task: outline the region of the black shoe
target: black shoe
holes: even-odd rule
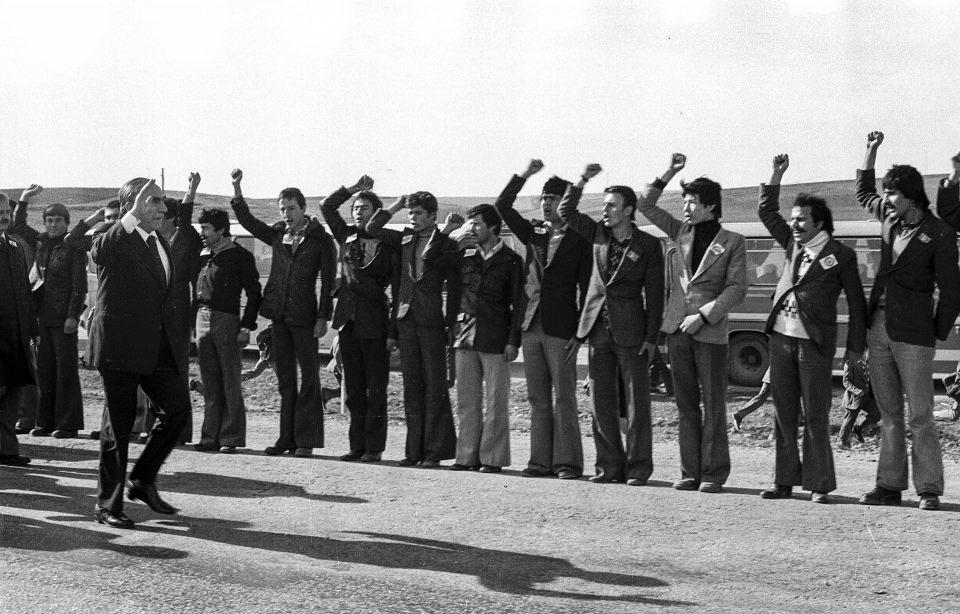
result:
[[[52,432],[52,437],[60,439],[73,438],[77,437],[78,433],[78,430],[73,430],[57,429]]]
[[[865,505],[879,505],[898,506],[901,502],[901,493],[898,491],[889,490],[880,486],[876,486],[873,490],[862,494],[858,503]]]
[[[36,427],[30,431],[30,436],[40,437],[50,436],[53,430],[48,428]]]
[[[210,445],[200,442],[201,443],[194,444],[193,447],[194,450],[200,452],[212,452],[218,449],[215,445]]]
[[[398,466],[407,467],[416,466],[419,461],[411,458],[405,457],[398,462]]]
[[[433,469],[441,467],[439,461],[431,458],[427,458],[420,462],[420,468]]]
[[[178,510],[161,499],[154,484],[143,484],[136,480],[129,480],[128,485],[127,496],[129,500],[139,500],[145,503],[155,512],[161,514],[175,514]]]
[[[309,458],[313,456],[313,448],[307,447],[297,447],[294,452],[294,456],[300,458]]]
[[[521,477],[549,477],[553,475],[552,471],[543,470],[531,467],[528,467],[521,471]]]
[[[811,492],[810,500],[815,503],[822,504],[829,504],[831,501],[827,493],[817,492]]]
[[[381,453],[367,452],[361,456],[359,460],[364,463],[369,463],[380,462],[382,454]]]
[[[699,492],[705,493],[716,494],[722,492],[722,484],[717,482],[702,482],[699,487]]]
[[[297,449],[295,447],[278,446],[276,445],[265,448],[264,453],[269,456],[276,456],[281,455],[287,452],[293,452]]]
[[[921,493],[919,496],[919,509],[923,510],[932,511],[938,510],[940,504],[938,495],[930,493]]]
[[[364,452],[359,450],[350,450],[348,453],[341,456],[338,458],[342,461],[349,461],[347,462],[359,461],[364,456]]]
[[[450,466],[450,470],[455,471],[475,471],[479,469],[479,466],[455,463]]]
[[[647,486],[647,480],[638,478],[631,478],[626,480],[626,485],[631,486]]]
[[[17,466],[25,466],[32,462],[30,458],[18,455],[0,455],[0,465]]]
[[[561,480],[575,480],[580,478],[583,474],[570,470],[562,470],[557,473],[557,478]]]
[[[95,508],[95,518],[97,522],[114,528],[131,529],[135,526],[134,522],[122,512],[112,512],[98,505]]]
[[[14,429],[15,434],[28,434],[33,429],[30,427],[26,427],[16,426]]]
[[[204,391],[203,383],[200,379],[194,378],[189,381],[189,391],[195,391],[202,395]]]
[[[89,438],[92,440],[99,440],[101,431],[97,430],[96,430],[89,432]]]
[[[673,483],[673,488],[677,490],[690,491],[697,490],[700,486],[700,482],[693,478],[683,478]]]
[[[220,452],[224,454],[235,454],[237,450],[237,446],[223,446],[220,448]]]
[[[745,417],[745,416],[737,412],[733,414],[734,426],[734,432],[741,432],[742,428],[742,423]]]
[[[760,496],[765,499],[786,499],[792,497],[792,486],[788,485],[774,485],[772,488],[761,491]]]
[[[479,473],[502,473],[502,468],[498,466],[486,465],[481,465],[479,469]]]
[[[607,476],[602,474],[598,474],[590,477],[589,481],[593,483],[616,483],[623,482],[623,479],[613,479]]]

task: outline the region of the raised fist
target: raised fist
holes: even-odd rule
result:
[[[191,172],[188,177],[188,187],[189,191],[195,192],[200,184],[201,178],[199,172]]]
[[[243,171],[237,167],[236,169],[232,170],[230,174],[232,181],[234,185],[240,185],[243,177]]]
[[[465,218],[460,214],[456,212],[450,212],[445,219],[445,229],[448,233],[456,230],[463,226],[465,222]]]
[[[670,165],[670,169],[675,172],[678,172],[684,168],[686,163],[686,156],[681,153],[673,153],[671,157]]]
[[[867,136],[867,147],[873,149],[877,149],[884,140],[884,134],[879,131],[871,131]]]
[[[544,165],[543,161],[539,159],[531,159],[529,162],[528,167],[524,174],[525,177],[529,177],[537,173],[543,169]]]
[[[786,171],[789,166],[789,158],[788,154],[778,154],[773,159],[773,168],[775,172],[782,173]]]
[[[596,163],[591,163],[586,166],[582,176],[583,179],[588,180],[592,178],[601,172],[602,168],[600,164]]]
[[[24,189],[21,195],[19,200],[25,202],[34,197],[38,195],[43,191],[43,187],[38,184],[31,184],[28,188]]]
[[[374,185],[374,180],[369,176],[365,174],[357,181],[356,185],[357,191],[363,191],[372,189]]]

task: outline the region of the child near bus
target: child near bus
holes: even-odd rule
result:
[[[757,395],[752,398],[740,409],[733,414],[734,422],[733,432],[741,432],[742,423],[745,417],[760,408],[768,399],[770,395],[770,368],[768,367],[762,378],[762,385],[760,390]]]
[[[867,357],[858,365],[851,365],[848,360],[844,362],[843,379],[844,390],[842,404],[846,411],[839,433],[841,447],[849,447],[851,435],[855,436],[860,443],[864,443],[863,432],[880,422],[881,416],[873,395],[870,385],[867,367]],[[861,411],[865,413],[865,419],[859,425],[855,422]]]

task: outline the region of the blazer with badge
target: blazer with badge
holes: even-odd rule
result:
[[[592,270],[592,245],[572,229],[565,233],[551,259],[546,258],[552,230],[541,221],[530,221],[521,216],[513,207],[516,197],[526,181],[515,174],[494,203],[504,221],[514,234],[527,248],[525,263],[526,270],[531,270],[535,267],[542,267],[539,307],[543,332],[550,336],[567,339],[575,336],[579,319],[585,300]]]
[[[438,231],[433,234],[424,251],[424,264],[448,260],[450,265],[460,271],[460,286],[459,301],[456,318],[457,324],[456,338],[453,344],[455,348],[486,353],[503,353],[507,344],[520,348],[521,330],[525,304],[523,259],[503,243],[493,255],[485,259],[480,248],[445,250],[444,245],[449,238]]]
[[[697,341],[714,344],[728,344],[728,313],[743,301],[747,293],[745,240],[742,235],[720,228],[695,271],[691,271],[695,228],[688,223],[680,221],[656,204],[665,185],[658,180],[647,185],[638,197],[638,211],[667,235],[664,245],[667,283],[664,314],[661,330],[667,333],[675,333],[686,316],[699,313],[707,322],[692,336]]]
[[[394,339],[398,338],[397,322],[408,320],[418,326],[452,328],[456,320],[459,301],[459,275],[457,269],[446,259],[432,263],[423,262],[419,276],[414,266],[416,233],[410,226],[399,231],[384,227],[391,217],[387,211],[381,210],[376,212],[367,225],[369,235],[380,239],[389,246],[399,251],[399,263],[395,270],[396,288],[392,309],[388,337]],[[442,251],[457,250],[457,244],[435,228],[428,242],[437,234],[442,235]]]
[[[611,238],[610,230],[578,211],[577,206],[582,194],[581,188],[571,184],[560,203],[559,214],[570,228],[592,244],[593,262],[591,277],[576,336],[583,341],[588,337],[606,304],[612,339],[618,345],[624,347],[639,347],[645,342],[656,343],[662,319],[664,294],[664,262],[660,242],[654,237],[634,227],[629,245],[617,270],[610,273],[607,269]]]
[[[339,330],[350,321],[354,322],[353,332],[356,337],[373,339],[387,337],[390,305],[385,290],[388,285],[393,285],[392,294],[396,295],[397,250],[378,239],[373,257],[365,264],[359,258],[354,248],[356,242],[363,239],[356,225],[347,225],[337,209],[353,195],[342,187],[322,201],[321,213],[340,248],[338,263],[338,273],[333,292],[333,311],[332,328]]]
[[[784,302],[792,293],[797,303],[799,317],[807,334],[815,345],[832,358],[836,347],[837,329],[837,300],[842,289],[847,300],[849,321],[846,343],[846,350],[862,353],[866,345],[867,309],[855,251],[831,237],[823,246],[816,260],[810,264],[805,274],[794,283],[793,276],[798,269],[802,248],[795,243],[789,225],[779,212],[780,185],[761,185],[758,211],[761,220],[773,238],[786,250],[787,263],[774,295],[774,304],[766,322],[765,333],[772,333],[779,312]]]
[[[891,340],[934,348],[937,339],[946,340],[960,311],[960,274],[956,231],[928,211],[924,215],[915,233],[894,263],[892,249],[898,227],[895,218],[886,215],[881,198],[877,195],[874,169],[857,171],[857,199],[861,206],[881,221],[881,264],[870,296],[868,312],[871,316],[878,307],[880,298],[885,292],[886,330]],[[938,290],[938,299],[934,305],[934,287]]]
[[[90,257],[99,266],[98,277],[99,282],[94,312],[90,323],[87,362],[98,368],[146,375],[154,372],[166,330],[167,343],[172,343],[185,333],[181,330],[183,324],[174,307],[173,292],[178,273],[170,247],[164,238],[157,232],[157,244],[166,254],[170,265],[169,282],[163,271],[157,268],[146,242],[135,228],[128,234],[121,221],[111,224],[105,231],[94,238]],[[187,373],[186,355],[170,347],[180,373]]]

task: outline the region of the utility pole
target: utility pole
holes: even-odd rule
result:
[[[165,170],[162,166],[161,171],[161,190],[165,190],[164,184],[165,186],[164,170]]]

